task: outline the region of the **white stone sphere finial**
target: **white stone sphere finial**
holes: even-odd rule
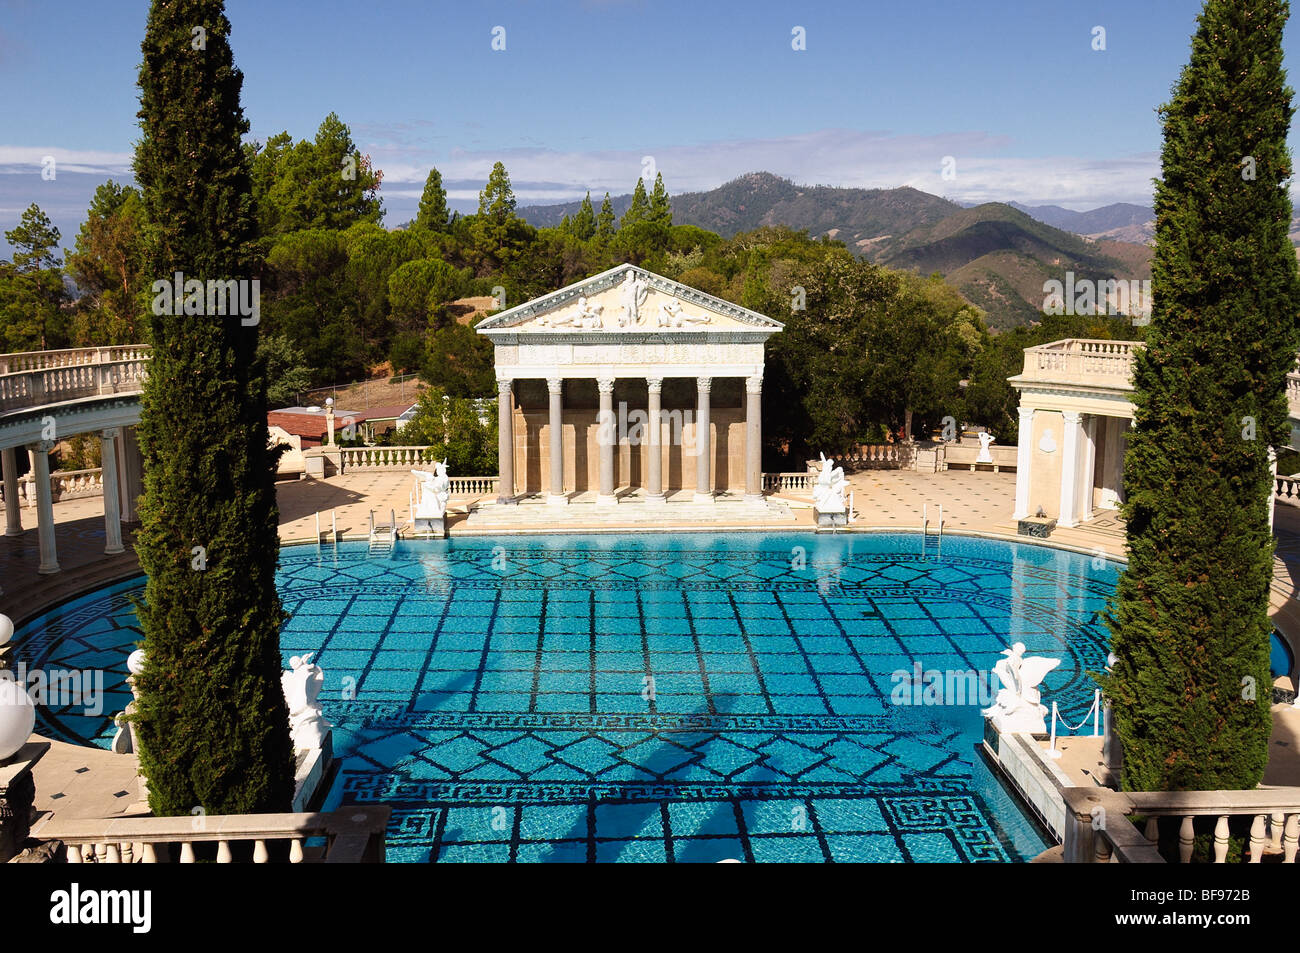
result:
[[[0,613],[0,646],[7,644],[13,637],[15,628],[11,619],[6,615]]]
[[[127,669],[131,675],[139,675],[143,670],[145,662],[146,654],[143,649],[137,649],[128,656],[127,663]]]
[[[0,763],[14,755],[27,741],[34,729],[36,710],[35,705],[23,686],[12,677],[0,677]]]

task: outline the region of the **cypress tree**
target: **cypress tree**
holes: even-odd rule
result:
[[[1283,446],[1289,436],[1284,377],[1296,361],[1300,282],[1288,230],[1292,207],[1286,186],[1292,170],[1285,142],[1293,110],[1282,64],[1282,31],[1289,12],[1285,0],[1208,0],[1199,17],[1190,59],[1161,114],[1164,126],[1162,178],[1156,185],[1157,228],[1151,324],[1135,365],[1135,424],[1126,458],[1125,487],[1129,560],[1108,615],[1117,662],[1102,682],[1114,704],[1116,730],[1124,746],[1124,786],[1132,790],[1253,788],[1263,775],[1270,731],[1269,595],[1272,567],[1270,446]]]
[[[608,243],[613,237],[615,233],[615,217],[610,196],[606,191],[597,220],[596,237],[602,244]]]
[[[274,584],[278,547],[273,454],[267,448],[266,381],[256,358],[257,328],[239,315],[177,314],[182,288],[155,297],[152,318],[153,357],[143,395],[139,438],[144,460],[144,489],[136,547],[148,580],[139,618],[148,662],[138,682],[141,698],[138,725],[141,768],[149,783],[151,808],[158,815],[287,811],[293,793],[293,759],[280,677],[279,628],[283,614]],[[252,281],[256,267],[256,217],[241,135],[248,129],[239,101],[243,75],[233,66],[223,0],[153,0],[146,29],[140,73],[142,134],[133,164],[146,212],[147,272],[151,279],[172,282],[177,271],[188,281]]]

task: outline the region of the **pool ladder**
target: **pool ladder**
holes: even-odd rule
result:
[[[928,554],[930,534],[928,528],[929,521],[928,512],[928,503],[923,503],[923,512],[921,529],[922,543],[922,557]],[[944,519],[943,505],[939,503],[939,513],[937,523],[936,544],[936,555],[941,556]]]
[[[397,538],[397,526],[395,518],[395,511],[390,510],[390,520],[386,523],[376,523],[374,510],[370,510],[369,517],[369,554],[388,554],[392,552]]]

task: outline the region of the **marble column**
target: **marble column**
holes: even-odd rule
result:
[[[48,452],[50,448],[49,444],[41,442],[29,446],[37,505],[39,557],[38,574],[52,574],[60,571],[57,559]]]
[[[663,503],[666,499],[662,485],[661,406],[662,378],[646,378],[648,391],[646,434],[646,502],[651,503]]]
[[[1017,453],[1017,468],[1014,519],[1021,520],[1030,516],[1030,493],[1032,470],[1033,432],[1034,408],[1022,406],[1018,408],[1019,418],[1019,429]]]
[[[17,454],[15,448],[7,448],[0,452],[0,463],[3,467],[4,475],[4,485],[6,525],[4,536],[20,536],[23,532],[21,521],[21,501],[19,495],[19,482],[17,470]]]
[[[498,444],[499,460],[499,490],[496,502],[500,504],[515,503],[513,414],[512,399],[512,381],[508,379],[498,380],[499,438]]]
[[[551,505],[566,505],[569,501],[563,489],[562,405],[562,391],[563,379],[558,378],[548,378],[549,406],[549,442],[550,478],[547,501]]]
[[[697,463],[696,486],[694,497],[695,502],[714,502],[710,472],[712,453],[710,426],[710,399],[712,378],[700,376],[697,380],[697,409],[695,431],[695,436]]]
[[[759,502],[763,499],[761,459],[762,444],[761,431],[762,391],[762,373],[746,378],[746,434],[745,447],[746,451],[745,486],[744,499],[748,502]]]
[[[143,458],[137,441],[134,427],[121,428],[119,436],[115,441],[118,461],[118,479],[121,492],[121,520],[126,523],[135,523],[138,518],[136,510],[138,500],[143,491]]]
[[[102,488],[106,543],[104,553],[111,555],[121,553],[125,550],[122,542],[121,527],[120,493],[116,449],[116,442],[120,432],[115,427],[101,431],[101,462]]]
[[[617,421],[614,414],[612,397],[614,389],[615,379],[610,377],[597,378],[599,397],[598,430],[599,472],[599,486],[596,503],[604,505],[612,505],[618,502],[615,493],[615,455],[618,448]]]
[[[1099,424],[1104,424],[1105,418],[1090,414],[1085,417],[1083,429],[1083,441],[1081,445],[1081,480],[1080,521],[1085,522],[1093,519],[1094,495],[1094,487],[1096,472],[1096,459],[1097,431]]]
[[[1079,514],[1079,492],[1081,444],[1083,443],[1082,424],[1083,415],[1079,412],[1067,411],[1063,413],[1063,429],[1060,500],[1058,521],[1061,527],[1072,527],[1077,525]]]

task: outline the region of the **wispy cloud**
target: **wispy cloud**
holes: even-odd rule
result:
[[[52,146],[38,147],[7,145],[0,144],[0,174],[38,174],[47,163],[47,157],[53,157],[55,175],[60,171],[84,173],[101,173],[111,176],[129,176],[133,153],[77,149]]]
[[[1102,160],[1062,156],[1028,157],[1015,155],[1015,144],[1006,137],[976,131],[930,136],[899,136],[884,132],[831,129],[779,138],[731,140],[695,145],[673,145],[647,150],[672,193],[706,190],[750,171],[771,171],[802,184],[873,188],[909,186],[962,201],[1016,200],[1029,204],[1051,203],[1087,209],[1117,201],[1150,202],[1151,178],[1158,173],[1158,156],[1149,153]],[[398,200],[417,195],[431,164],[441,169],[451,199],[474,200],[495,161],[505,162],[520,202],[529,204],[576,199],[585,192],[618,194],[630,191],[641,171],[645,153],[622,150],[561,150],[519,147],[493,151],[457,149],[437,159],[418,148],[404,129],[392,136],[374,135],[367,147],[385,174],[384,195]],[[955,177],[943,178],[944,158],[954,158]],[[402,147],[387,150],[383,141],[403,137]]]

